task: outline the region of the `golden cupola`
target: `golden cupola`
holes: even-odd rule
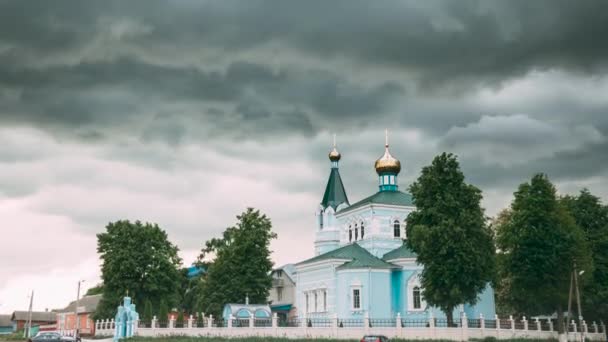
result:
[[[337,167],[337,162],[341,159],[341,155],[337,149],[336,146],[336,137],[334,133],[333,140],[333,149],[330,151],[328,156],[331,162]]]
[[[378,175],[389,173],[396,175],[401,171],[401,164],[399,160],[395,158],[390,154],[388,140],[388,131],[386,134],[385,151],[383,156],[376,160],[375,164],[375,168]]]

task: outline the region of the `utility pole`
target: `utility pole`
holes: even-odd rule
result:
[[[78,283],[77,290],[77,294],[75,312],[75,317],[76,321],[75,328],[75,332],[74,337],[77,342],[79,335],[80,321],[78,315],[79,304],[80,292],[81,282],[85,281],[83,280],[79,280]]]
[[[581,337],[581,342],[583,342],[584,336],[583,337],[582,326],[582,321],[583,321],[581,305],[580,299],[580,295],[578,283],[578,274],[583,275],[584,271],[577,272],[576,268],[575,268],[573,273],[576,292],[577,305],[578,317],[579,328]]]
[[[571,271],[570,284],[568,302],[568,308],[566,317],[566,321],[565,330],[566,336],[568,336],[569,330],[569,326],[571,311],[573,293],[574,285],[574,277],[575,271]]]
[[[30,302],[28,312],[28,316],[27,327],[28,328],[24,329],[24,337],[26,338],[30,338],[31,336],[31,328],[32,312],[33,304],[34,292],[33,289],[30,298]]]

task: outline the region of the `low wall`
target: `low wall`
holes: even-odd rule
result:
[[[135,335],[149,337],[164,336],[246,337],[250,336],[267,337],[356,339],[368,334],[378,334],[393,338],[420,340],[434,339],[439,340],[466,341],[470,339],[481,339],[487,337],[493,337],[497,339],[557,339],[558,335],[550,321],[545,322],[507,319],[488,320],[482,318],[473,320],[464,318],[456,323],[457,327],[447,327],[434,319],[417,321],[396,319],[376,320],[367,318],[356,322],[342,321],[336,318],[324,320],[293,320],[289,322],[279,322],[275,316],[272,320],[232,320],[225,322],[208,317],[198,320],[191,318],[180,324],[173,320],[166,322],[159,322],[155,319],[147,322],[132,322]],[[589,326],[584,323],[579,327],[573,321],[569,326],[568,341],[581,341],[581,337],[594,341],[606,341],[606,331],[603,323],[599,325],[594,323]],[[114,334],[115,325],[113,321],[106,320],[96,322],[96,336],[110,336]]]

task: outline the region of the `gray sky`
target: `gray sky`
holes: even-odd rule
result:
[[[157,222],[180,248],[185,264],[191,263],[205,240],[218,235],[249,205],[270,215],[279,238],[273,244],[276,264],[299,261],[313,254],[314,211],[320,200],[330,170],[327,155],[335,131],[342,154],[341,172],[351,203],[377,191],[373,163],[383,152],[384,128],[390,128],[392,152],[404,165],[399,184],[404,191],[436,154],[445,151],[457,153],[468,181],[482,188],[488,216],[507,206],[516,187],[537,172],[547,172],[561,193],[574,193],[586,186],[605,200],[608,196],[608,43],[608,2],[598,1],[257,1],[91,1],[0,1],[0,216],[2,220],[0,247],[0,312],[27,308],[27,291],[36,289],[36,309],[63,307],[75,297],[77,279],[85,279],[88,288],[99,280],[96,236],[110,220],[127,219]]]

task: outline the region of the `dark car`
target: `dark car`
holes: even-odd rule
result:
[[[389,340],[386,336],[380,335],[367,335],[363,337],[360,342],[388,342]]]
[[[78,340],[71,336],[66,336],[61,334],[57,332],[42,332],[37,335],[28,341],[35,342],[78,342],[80,341],[79,337]]]

